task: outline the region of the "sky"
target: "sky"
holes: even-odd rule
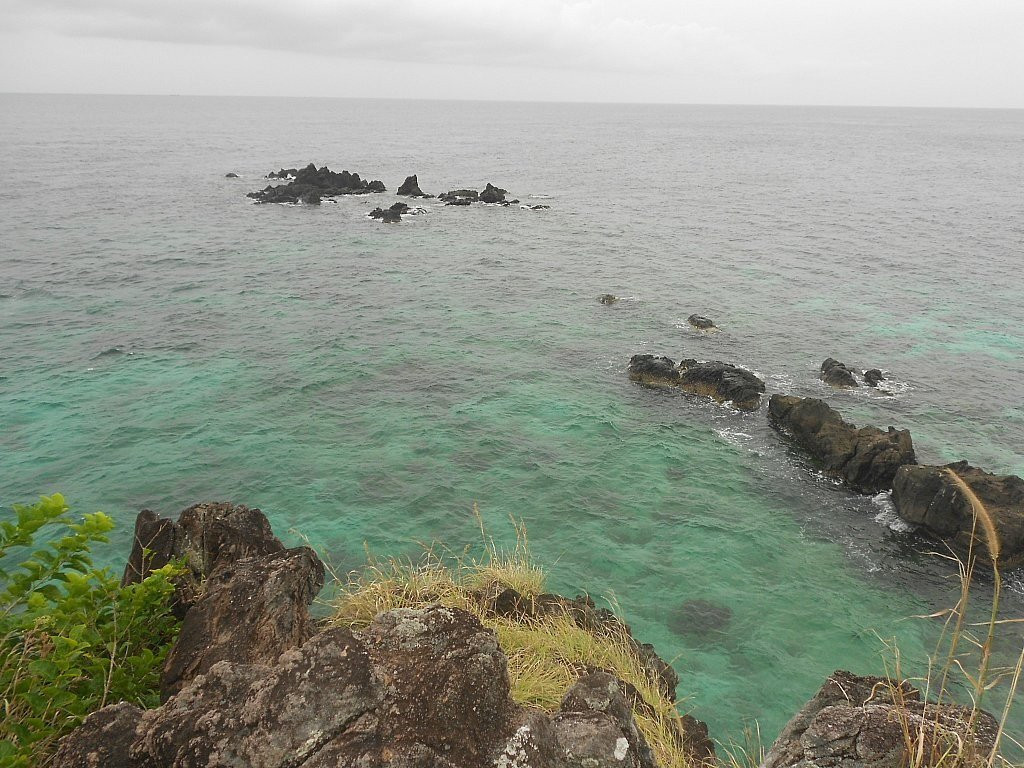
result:
[[[0,92],[175,94],[737,104],[800,104],[1024,108],[1024,0],[396,0],[0,0]]]

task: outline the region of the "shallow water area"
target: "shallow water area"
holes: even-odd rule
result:
[[[119,565],[140,507],[171,514],[198,500],[229,500],[261,507],[291,544],[304,534],[342,570],[360,566],[366,553],[414,555],[435,539],[457,553],[480,542],[474,502],[495,540],[512,543],[511,516],[522,520],[555,590],[613,597],[638,635],[676,665],[688,706],[726,743],[755,717],[768,741],[835,668],[881,673],[881,638],[898,637],[908,664],[919,664],[938,636],[935,620],[912,620],[953,604],[956,568],[927,552],[935,546],[896,524],[883,499],[852,495],[819,474],[768,427],[765,411],[744,414],[682,393],[643,389],[626,380],[628,357],[641,352],[733,362],[759,373],[773,392],[823,397],[855,423],[909,428],[924,463],[966,459],[990,471],[1024,474],[1024,284],[1018,265],[1024,235],[1018,180],[1024,176],[1024,113],[995,111],[697,107],[191,98],[0,96],[0,161],[9,172],[0,193],[0,504],[8,505],[59,491],[81,512],[104,509],[120,526],[104,557]],[[391,191],[413,172],[428,193],[493,183],[523,201],[543,200],[549,211],[414,201],[429,211],[391,226],[365,216],[400,199],[391,193],[339,198],[332,206],[253,205],[244,193],[266,186],[266,172],[313,162],[383,180]],[[818,365],[828,356],[887,375],[880,390],[832,391],[817,379]],[[1024,616],[1022,578],[1010,573],[1006,615]],[[720,333],[698,333],[685,323],[693,312],[714,318]],[[1016,712],[1011,734],[1024,737],[1024,712]],[[1010,629],[999,653],[1021,648]],[[623,298],[609,307],[596,300],[606,292]]]

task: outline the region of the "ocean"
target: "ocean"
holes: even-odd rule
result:
[[[625,376],[630,355],[643,352],[734,362],[758,372],[772,392],[822,397],[855,423],[909,428],[923,464],[964,459],[991,472],[1024,474],[1024,111],[486,103],[366,100],[1,95],[0,104],[0,504],[6,507],[60,491],[78,513],[103,509],[119,524],[102,560],[120,568],[139,508],[171,515],[200,500],[227,500],[263,508],[286,543],[308,540],[341,572],[360,567],[368,554],[416,557],[433,541],[454,552],[481,545],[474,503],[499,546],[515,541],[510,519],[521,520],[555,590],[611,602],[679,671],[685,704],[725,744],[756,724],[767,743],[835,668],[880,674],[887,641],[896,637],[908,668],[920,670],[938,637],[940,619],[918,619],[955,603],[956,566],[932,553],[938,546],[899,525],[888,498],[856,496],[821,476],[768,427],[766,412],[740,413],[697,397],[640,388]],[[254,205],[244,194],[263,187],[267,171],[312,163],[384,181],[390,192],[311,206]],[[544,210],[423,203],[428,212],[390,226],[366,218],[413,172],[427,193],[491,183]],[[818,366],[830,355],[855,367],[885,370],[884,388],[835,392],[818,381]],[[1024,574],[1010,573],[1004,615],[1024,617]],[[1022,632],[1008,624],[998,650],[1002,662],[1020,650]],[[711,316],[722,332],[698,334],[685,321],[692,312]],[[1024,706],[1009,731],[1024,737]],[[610,307],[596,301],[605,292],[623,299]]]

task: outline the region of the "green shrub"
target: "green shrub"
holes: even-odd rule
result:
[[[59,493],[30,506],[13,506],[13,519],[0,520],[0,765],[12,767],[41,765],[59,737],[80,723],[86,715],[108,704],[123,700],[147,707],[159,704],[159,678],[164,660],[180,626],[169,610],[175,566],[164,567],[139,584],[121,587],[119,579],[106,568],[94,567],[89,550],[94,543],[105,542],[114,522],[101,511],[75,519]],[[33,549],[37,537],[44,541]]]

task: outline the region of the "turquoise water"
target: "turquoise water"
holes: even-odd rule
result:
[[[936,624],[908,618],[948,606],[956,589],[950,565],[926,553],[933,545],[893,526],[886,500],[853,496],[814,474],[767,426],[764,412],[743,415],[690,397],[637,388],[624,375],[629,355],[642,351],[734,361],[760,372],[771,391],[823,396],[854,421],[911,428],[921,461],[969,460],[991,471],[1024,473],[1024,282],[1020,277],[1024,117],[1021,112],[534,105],[366,101],[2,96],[0,102],[0,161],[7,172],[0,198],[0,505],[61,491],[79,511],[104,510],[120,522],[118,538],[103,555],[113,564],[124,556],[135,512],[147,506],[169,515],[198,500],[232,500],[263,508],[288,540],[305,535],[342,570],[360,566],[366,553],[412,555],[435,539],[456,551],[479,542],[474,502],[497,541],[511,543],[510,515],[525,522],[535,556],[548,564],[554,589],[613,597],[638,634],[675,662],[689,706],[725,742],[755,719],[769,740],[834,668],[880,672],[882,639],[897,636],[910,663],[919,662],[935,640]],[[394,201],[392,193],[312,207],[251,206],[244,193],[262,186],[265,172],[311,161],[381,179],[393,190],[411,172],[428,192],[492,182],[551,210],[440,207],[391,227],[364,218],[369,209]],[[889,372],[891,393],[826,391],[815,374],[825,356]],[[693,627],[681,618],[691,600],[708,600],[728,616],[713,627]],[[723,332],[700,336],[684,323],[692,311],[715,317]],[[1024,579],[1014,573],[1006,613],[1024,616]],[[626,298],[610,308],[595,302],[606,291]],[[1002,641],[1004,653],[1021,646],[1017,634]]]

